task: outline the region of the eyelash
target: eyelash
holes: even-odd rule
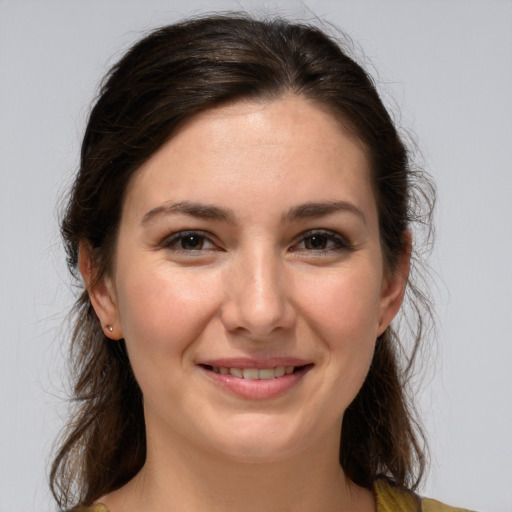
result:
[[[316,255],[328,254],[329,253],[353,250],[353,246],[346,238],[335,232],[326,230],[320,230],[316,229],[303,233],[298,238],[298,242],[293,244],[290,252],[302,251]],[[211,239],[211,235],[202,231],[194,231],[184,231],[175,233],[163,241],[162,246],[175,252],[188,254],[195,253],[199,254],[205,251],[220,250],[217,246]],[[315,237],[319,237],[326,245],[331,244],[334,246],[319,249],[303,247],[298,249],[299,245],[307,243],[307,240],[311,241]],[[199,249],[189,249],[182,247],[176,247],[179,243],[184,241],[188,237],[196,237],[201,245]],[[211,244],[210,248],[203,248],[205,242]]]
[[[215,244],[211,240],[210,236],[206,233],[201,231],[183,231],[174,234],[167,238],[163,241],[162,246],[175,252],[186,253],[200,253],[206,250],[219,250],[211,248],[205,249],[204,250],[202,246],[198,249],[186,249],[182,247],[176,247],[175,245],[189,237],[190,238],[197,237],[203,245],[205,241],[209,243],[215,248]]]
[[[316,237],[323,239],[327,243],[331,243],[335,246],[321,249],[298,249],[315,254],[326,254],[334,252],[347,251],[353,250],[353,246],[346,238],[335,232],[326,230],[312,230],[300,235],[299,243],[295,244],[294,247],[306,242],[306,240]],[[296,248],[291,252],[297,252]]]

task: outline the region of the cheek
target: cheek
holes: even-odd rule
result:
[[[321,275],[306,275],[302,278],[298,289],[299,301],[310,320],[316,327],[326,333],[330,333],[329,339],[339,333],[340,341],[364,338],[369,336],[375,342],[378,325],[378,321],[380,298],[380,279],[374,268],[366,267],[325,273]]]
[[[330,370],[325,377],[325,385],[331,389],[335,396],[331,403],[337,403],[343,411],[354,398],[364,382],[373,356],[377,335],[378,324],[380,281],[374,270],[351,272],[337,272],[321,281],[316,280],[316,286],[311,282],[304,281],[302,289],[304,317],[310,330],[321,346],[323,361]]]
[[[120,319],[130,358],[137,365],[149,362],[156,366],[164,360],[160,357],[170,355],[175,358],[165,364],[173,363],[180,364],[181,357],[185,357],[189,346],[200,337],[216,309],[218,286],[216,276],[206,276],[196,272],[173,271],[162,265],[157,265],[149,271],[141,272],[134,266],[132,272],[125,272],[118,288]]]

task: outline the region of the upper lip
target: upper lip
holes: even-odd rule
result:
[[[237,357],[233,358],[222,358],[201,360],[196,364],[207,366],[231,368],[254,368],[258,369],[273,368],[281,366],[293,366],[298,367],[310,364],[312,362],[300,358],[292,357],[276,357],[261,359],[257,359],[245,357]]]

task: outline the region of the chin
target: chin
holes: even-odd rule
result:
[[[222,429],[222,439],[218,439],[216,449],[229,459],[242,463],[269,463],[282,461],[303,451],[307,446],[312,438],[304,431],[298,431],[289,423],[284,423],[266,415],[249,415],[232,421],[230,426]]]

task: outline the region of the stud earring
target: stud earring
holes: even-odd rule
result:
[[[110,331],[108,332],[113,332],[113,327],[109,325],[106,325],[106,328]]]

